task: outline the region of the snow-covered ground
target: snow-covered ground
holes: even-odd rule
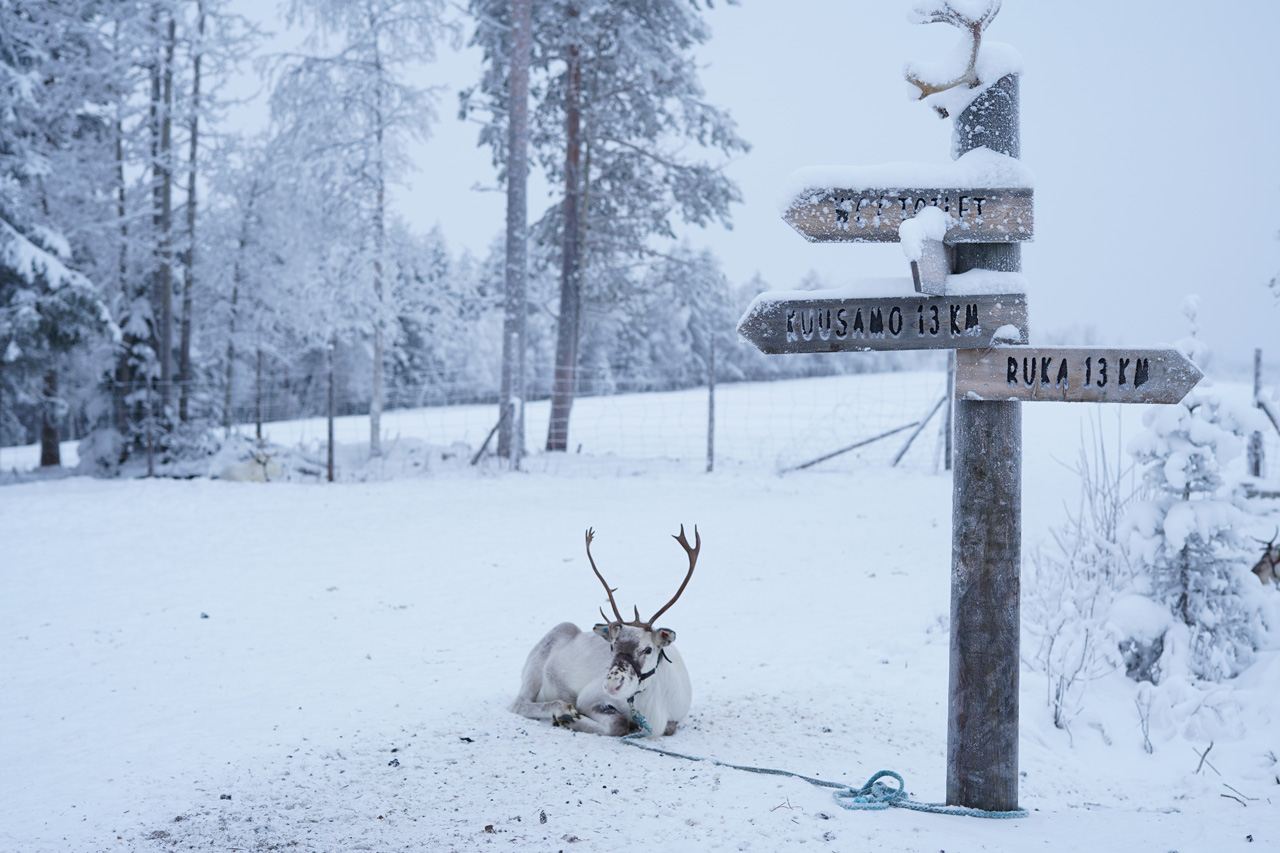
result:
[[[823,788],[645,753],[608,739],[551,728],[506,712],[527,650],[556,621],[594,622],[603,597],[583,554],[583,529],[596,528],[595,556],[625,606],[653,610],[670,596],[688,564],[668,535],[697,523],[704,544],[690,588],[662,621],[676,631],[695,686],[693,713],[663,745],[681,752],[859,784],[881,768],[900,772],[917,800],[944,799],[951,478],[934,470],[936,431],[929,429],[898,468],[887,465],[900,439],[784,476],[775,469],[873,433],[886,397],[845,397],[841,377],[816,386],[820,403],[868,420],[851,435],[786,439],[785,446],[736,444],[732,402],[717,408],[726,464],[702,474],[705,393],[611,400],[619,421],[597,435],[642,435],[625,419],[687,401],[687,440],[670,464],[629,457],[625,446],[586,448],[582,465],[535,455],[524,474],[440,463],[426,473],[335,483],[59,479],[0,487],[0,849],[17,851],[212,850],[947,850],[1280,850],[1280,652],[1270,651],[1204,708],[1173,708],[1152,718],[1153,755],[1144,752],[1134,684],[1116,673],[1090,685],[1086,713],[1066,732],[1052,726],[1044,676],[1023,667],[1020,794],[1028,819],[987,821],[902,811],[844,812]],[[1070,470],[1090,417],[1117,431],[1116,408],[1034,403],[1024,407],[1024,533],[1029,544],[1061,519],[1079,484]],[[911,418],[928,409],[938,376],[875,378],[912,390]],[[1124,442],[1140,428],[1141,406],[1123,410]],[[476,448],[490,425],[479,414],[466,441]],[[403,413],[421,423],[460,413]],[[4,449],[5,469],[26,451]]]

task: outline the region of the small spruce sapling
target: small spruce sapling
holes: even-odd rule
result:
[[[1130,444],[1129,450],[1143,470],[1143,479],[1150,498],[1135,504],[1127,520],[1128,543],[1147,595],[1170,611],[1174,625],[1163,638],[1162,671],[1217,681],[1237,675],[1251,662],[1262,641],[1264,627],[1257,580],[1248,575],[1249,552],[1239,532],[1248,518],[1227,487],[1223,468],[1242,454],[1246,437],[1256,427],[1256,413],[1246,407],[1229,405],[1212,391],[1194,391],[1176,405],[1154,407],[1143,417],[1147,429]],[[1191,297],[1183,308],[1193,326],[1192,337],[1178,342],[1179,349],[1203,367],[1209,350],[1195,335],[1196,302]]]

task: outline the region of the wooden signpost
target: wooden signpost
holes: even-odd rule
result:
[[[824,296],[822,291],[760,294],[749,307],[738,325],[739,335],[768,354],[926,349],[949,349],[991,347],[997,332],[1004,331],[1003,340],[1012,344],[1027,342],[1027,311],[1025,293],[988,294],[924,297],[914,294],[902,297],[862,297]]]
[[[1119,403],[1178,403],[1204,376],[1197,366],[1178,350],[1171,348],[1157,349],[998,347],[985,350],[973,350],[957,355],[956,394],[963,399]]]
[[[1033,190],[1029,188],[927,188],[919,189],[869,188],[863,189],[813,188],[798,194],[784,214],[783,219],[811,242],[898,242],[900,225],[928,206],[940,207],[954,218],[955,224],[946,234],[947,243],[1019,242],[1033,238]]]
[[[1001,813],[1018,811],[1018,740],[1021,537],[1021,401],[1176,403],[1202,378],[1196,366],[1175,350],[1127,348],[1041,348],[1027,345],[1026,292],[966,294],[957,290],[965,275],[1017,277],[1021,269],[1021,243],[1033,237],[1032,191],[1028,188],[953,187],[940,189],[854,188],[834,186],[806,188],[788,207],[783,218],[811,242],[882,242],[899,240],[900,225],[930,204],[950,214],[943,249],[929,245],[919,259],[954,264],[950,275],[917,262],[914,285],[925,293],[905,297],[789,292],[760,294],[738,325],[741,336],[768,354],[896,349],[955,349],[954,448],[950,667],[947,752],[947,804]],[[956,119],[952,156],[1020,157],[1018,76],[1010,73],[980,93]],[[975,59],[980,31],[995,13],[972,22]]]

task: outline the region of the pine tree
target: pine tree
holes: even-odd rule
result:
[[[729,206],[741,197],[719,166],[689,157],[688,144],[730,155],[748,150],[727,113],[707,104],[698,76],[693,50],[711,36],[697,0],[534,0],[533,19],[531,147],[551,183],[563,187],[563,200],[551,208],[532,229],[534,240],[559,247],[560,291],[554,387],[547,450],[564,450],[576,382],[584,303],[609,308],[637,283],[634,266],[654,260],[654,238],[674,238],[676,220],[698,225],[729,221]],[[479,139],[491,147],[499,170],[506,167],[506,74],[511,46],[507,0],[473,0],[469,8],[477,24],[471,43],[485,50],[485,74],[477,86],[462,93],[463,116],[489,114]]]
[[[59,466],[59,425],[67,409],[66,382],[62,381],[68,355],[115,329],[97,288],[77,269],[86,259],[65,235],[68,229],[95,217],[93,187],[85,182],[94,161],[105,158],[107,130],[100,116],[110,92],[94,65],[106,52],[93,21],[94,4],[88,2],[56,4],[15,0],[0,6],[0,350],[4,364],[0,376],[4,397],[26,401],[38,409],[42,466]]]

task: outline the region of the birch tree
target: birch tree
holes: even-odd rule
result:
[[[404,150],[408,140],[425,138],[434,117],[434,91],[412,82],[411,72],[434,57],[434,46],[443,31],[441,0],[295,0],[292,18],[315,23],[319,31],[309,44],[315,52],[296,59],[285,72],[272,96],[273,111],[294,139],[293,147],[310,151],[309,157],[331,160],[341,181],[340,191],[362,214],[355,219],[365,273],[359,277],[368,284],[366,319],[372,343],[372,386],[370,408],[370,454],[379,456],[387,327],[395,313],[387,298],[387,187],[410,166]],[[340,41],[335,52],[320,52],[330,35]]]

